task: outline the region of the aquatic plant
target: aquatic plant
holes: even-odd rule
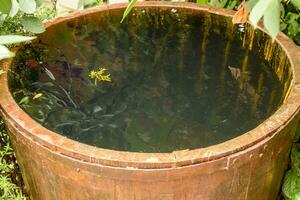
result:
[[[89,76],[90,78],[94,80],[95,85],[97,85],[97,82],[100,81],[107,82],[111,82],[110,74],[106,74],[106,75],[104,74],[107,69],[103,68],[99,68],[99,70],[97,71],[93,71],[95,70],[90,71]]]

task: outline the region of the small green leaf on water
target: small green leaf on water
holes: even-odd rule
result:
[[[10,58],[14,56],[15,54],[12,52],[6,47],[2,45],[0,45],[0,60],[7,58]]]
[[[0,36],[0,45],[3,44],[1,45],[11,44],[23,42],[32,40],[36,38],[37,37],[32,37],[17,35],[4,35]]]
[[[28,104],[29,102],[29,98],[30,97],[26,96],[22,98],[19,103],[20,105],[24,104]]]
[[[30,17],[24,17],[21,19],[21,23],[26,30],[31,32],[34,33],[38,34],[44,32],[45,30],[44,24],[37,18],[32,16],[28,16]]]
[[[20,10],[28,14],[33,14],[36,10],[36,4],[35,0],[19,0],[19,6]]]
[[[130,13],[134,6],[137,2],[139,0],[134,0],[130,1],[130,2],[127,7],[123,14],[123,19],[122,17],[121,23],[122,23],[129,13]]]
[[[0,7],[0,12],[4,14],[9,14],[10,11],[12,7],[12,4],[11,0],[1,0]]]
[[[43,96],[43,93],[40,93],[36,94],[33,98],[33,99],[37,99]]]

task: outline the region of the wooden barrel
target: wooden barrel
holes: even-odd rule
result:
[[[220,144],[193,150],[177,151],[170,153],[141,153],[118,151],[98,148],[80,143],[66,138],[45,128],[28,116],[18,105],[10,94],[7,82],[10,66],[12,60],[6,60],[1,63],[7,73],[0,76],[0,109],[12,141],[29,196],[35,200],[133,200],[229,200],[238,199],[261,200],[267,199],[274,200],[280,191],[280,185],[288,163],[289,153],[293,140],[298,119],[300,96],[300,55],[299,50],[293,42],[284,35],[280,33],[273,44],[263,28],[260,25],[256,31],[249,27],[244,35],[244,47],[251,49],[259,49],[285,87],[282,105],[268,119],[252,130],[240,136]],[[187,13],[209,13],[222,16],[230,21],[233,15],[232,11],[187,3],[151,2],[141,2],[136,5],[136,10],[148,7],[174,9]],[[109,15],[126,8],[127,4],[115,4],[79,11],[67,16],[56,19],[46,24],[47,28],[78,17],[92,18],[101,13]],[[216,22],[210,20],[211,26]],[[228,22],[227,27],[234,26]],[[262,41],[259,36],[265,37]]]

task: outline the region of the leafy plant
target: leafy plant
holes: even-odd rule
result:
[[[99,68],[99,70],[97,71],[92,70],[89,75],[89,76],[92,80],[93,78],[95,82],[95,85],[97,85],[97,82],[100,81],[111,82],[110,74],[106,74],[106,75],[104,74],[107,69],[103,68]]]
[[[31,37],[15,35],[3,35],[5,36],[0,36],[0,60],[5,58],[9,58],[14,56],[14,53],[12,52],[5,46],[3,45],[15,44],[17,43],[29,41],[35,38],[36,37]]]
[[[122,23],[129,13],[130,13],[134,6],[137,2],[139,0],[134,0],[130,1],[130,2],[123,14],[123,19],[122,17],[121,23]]]
[[[287,172],[285,176],[284,181],[282,188],[283,193],[286,199],[291,200],[299,200],[300,198],[300,152],[300,144],[298,143],[293,146],[291,153],[291,169]]]
[[[2,21],[0,28],[0,33],[3,36],[0,36],[0,60],[3,59],[13,57],[14,53],[9,50],[5,45],[12,45],[17,43],[24,42],[34,39],[34,37],[29,37],[17,35],[14,33],[26,33],[27,30],[31,33],[40,33],[45,30],[43,24],[34,14],[37,6],[35,0],[2,0],[0,7],[0,18]],[[16,21],[12,20],[15,16],[18,20]],[[17,26],[22,26],[22,28],[14,28]],[[8,28],[6,27],[13,27],[13,29]],[[14,35],[6,35],[13,33]]]
[[[237,13],[236,14],[234,19],[240,19],[242,14],[247,15],[241,12],[244,8],[248,13],[251,12],[249,18],[250,22],[256,27],[259,20],[262,19],[266,28],[274,40],[279,31],[282,31],[294,40],[298,44],[300,44],[300,16],[299,12],[300,6],[300,1],[298,0],[265,0],[250,0],[245,3],[242,3]],[[235,22],[238,23],[238,20]]]
[[[21,188],[19,187],[23,184],[22,183],[17,170],[17,166],[9,140],[6,130],[5,130],[3,121],[0,118],[0,199],[3,200],[25,200],[26,198],[23,194]]]
[[[30,33],[40,33],[40,28],[41,29],[45,30],[41,22],[34,14],[37,8],[37,4],[36,4],[35,0],[1,0],[4,2],[0,4],[0,6],[1,18],[4,20],[8,18],[12,18],[20,14],[21,18],[21,22],[26,31],[32,32]],[[31,29],[31,27],[26,24],[27,20],[25,19],[29,17],[30,15],[31,19],[31,23],[32,23],[34,27],[38,26],[39,27],[39,31],[37,32],[36,32],[36,28]]]

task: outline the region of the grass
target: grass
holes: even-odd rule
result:
[[[2,120],[0,118],[0,200],[26,200],[27,198],[22,189],[22,185],[23,185],[21,177],[19,173],[18,165],[17,164],[11,144]]]

